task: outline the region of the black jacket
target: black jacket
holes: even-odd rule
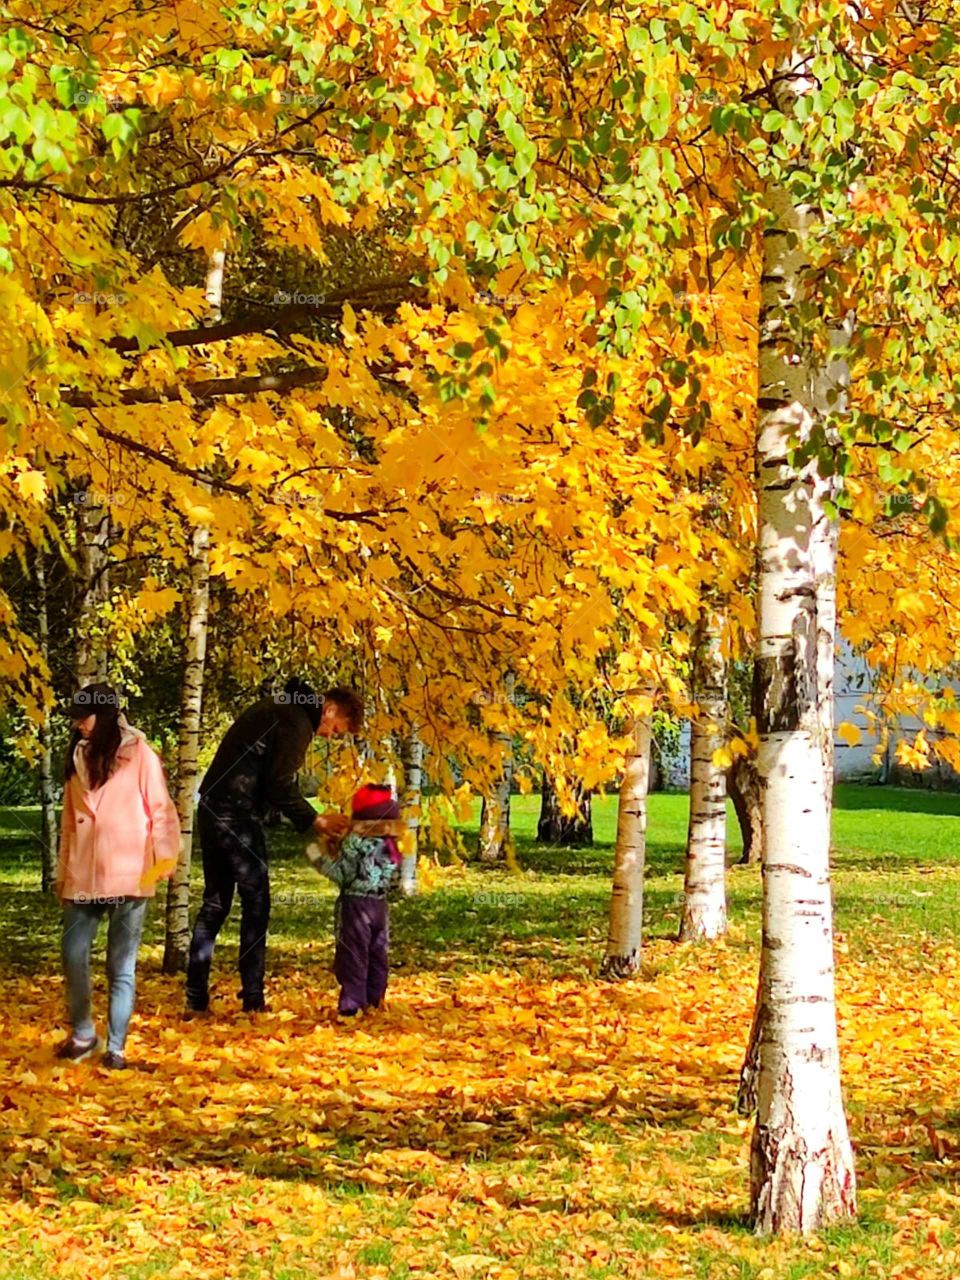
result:
[[[302,706],[282,703],[268,698],[259,702],[238,717],[224,737],[200,785],[200,797],[211,809],[225,817],[235,814],[263,821],[269,809],[279,810],[299,832],[306,832],[316,819],[316,811],[301,794],[296,779],[315,731],[317,718]]]

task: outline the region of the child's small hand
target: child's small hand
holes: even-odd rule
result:
[[[351,820],[347,815],[331,813],[318,815],[313,824],[313,829],[316,834],[331,836],[335,838],[339,838],[346,834],[349,829]]]
[[[325,860],[329,861],[336,860],[339,853],[339,844],[327,838],[323,838],[318,842],[311,842],[306,846],[304,851],[307,858],[314,867]]]

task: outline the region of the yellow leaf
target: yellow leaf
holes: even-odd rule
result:
[[[857,746],[861,741],[862,737],[862,733],[859,727],[849,722],[844,722],[838,727],[837,732],[840,737],[851,747]]]
[[[35,470],[20,471],[16,476],[15,481],[20,493],[26,498],[41,504],[45,501],[47,493],[47,481],[42,472]]]

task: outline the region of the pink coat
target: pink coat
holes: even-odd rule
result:
[[[168,792],[161,761],[140,733],[128,731],[117,754],[115,771],[97,791],[86,790],[78,772],[73,774],[66,786],[62,817],[57,892],[60,899],[81,901],[101,898],[154,896],[156,880],[170,877],[180,851],[180,827],[178,814]],[[156,872],[158,863],[172,863]]]

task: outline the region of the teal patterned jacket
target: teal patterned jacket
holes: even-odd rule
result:
[[[346,836],[340,845],[337,858],[327,856],[318,845],[308,846],[307,853],[316,870],[339,886],[341,895],[386,898],[399,877],[399,868],[391,859],[385,840],[379,837],[364,837],[351,834]]]

